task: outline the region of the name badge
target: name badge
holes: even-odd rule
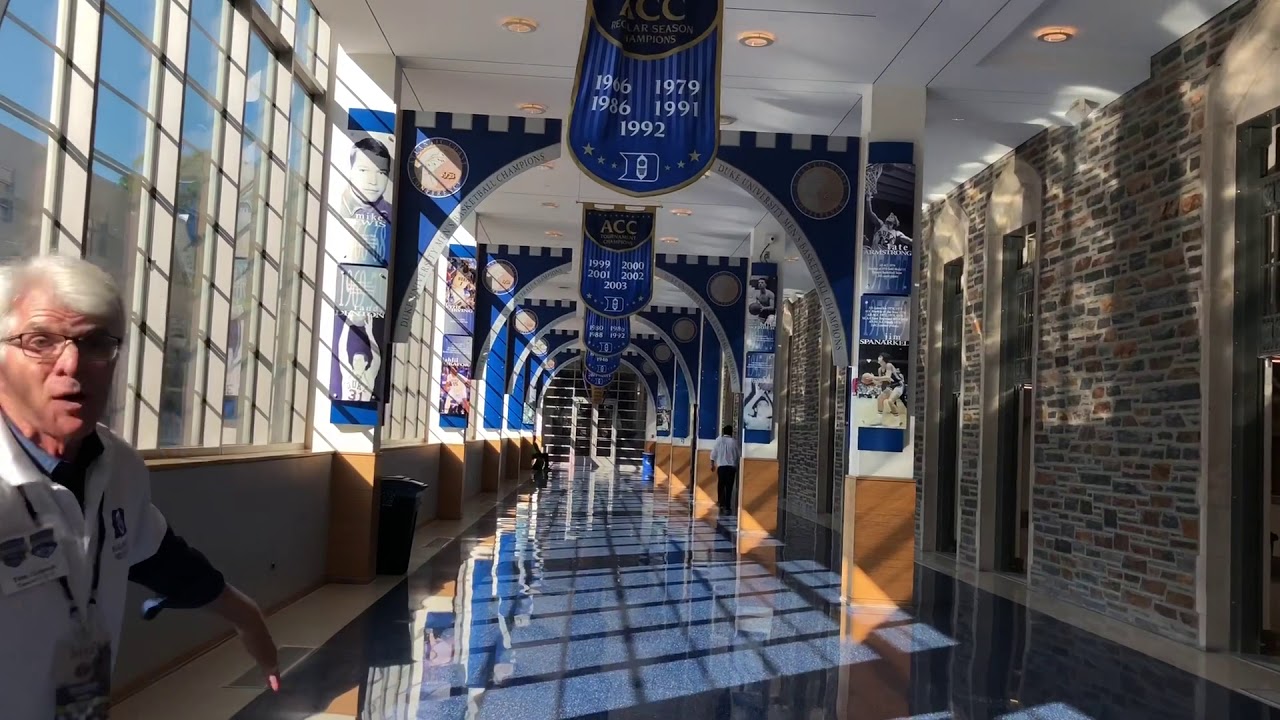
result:
[[[43,526],[36,530],[0,540],[0,590],[6,595],[11,595],[67,576],[69,571],[65,553],[53,527]]]

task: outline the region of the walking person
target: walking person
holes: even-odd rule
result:
[[[112,278],[96,266],[78,258],[45,255],[0,266],[0,436],[0,632],[5,650],[0,656],[0,692],[5,720],[106,719],[112,678],[125,610],[127,581],[137,582],[160,596],[159,607],[206,608],[229,622],[263,672],[268,686],[278,690],[277,651],[257,604],[228,584],[206,558],[179,537],[152,503],[148,469],[138,453],[99,421],[106,408],[126,322],[123,300]]]
[[[711,453],[711,463],[713,471],[717,473],[718,483],[718,505],[720,514],[730,514],[732,510],[732,499],[737,476],[740,457],[740,448],[737,441],[733,436],[734,429],[732,425],[727,425],[722,428],[722,435],[716,440]]]

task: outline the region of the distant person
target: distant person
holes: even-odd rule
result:
[[[721,514],[728,514],[731,510],[731,505],[740,457],[740,449],[739,444],[733,436],[734,429],[732,425],[727,425],[722,428],[722,434],[717,440],[711,453],[711,463],[713,471],[717,473],[718,479],[718,506]]]

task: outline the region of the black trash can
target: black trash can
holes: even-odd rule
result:
[[[413,539],[416,530],[420,497],[427,487],[427,483],[404,476],[383,476],[378,478],[380,486],[379,528],[376,561],[376,572],[383,575],[402,575],[406,573],[413,547]]]

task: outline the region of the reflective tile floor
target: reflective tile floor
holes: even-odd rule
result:
[[[332,711],[340,698],[355,699],[362,718],[408,720],[494,719],[547,720],[566,718],[693,720],[709,719],[1006,720],[1184,719],[1236,720],[1280,717],[1280,711],[1106,640],[924,568],[917,570],[915,607],[901,610],[846,608],[838,603],[839,577],[827,568],[841,539],[796,517],[786,516],[776,539],[739,538],[732,519],[695,518],[689,506],[637,479],[585,473],[523,490],[497,508],[289,672],[280,695],[262,694],[234,717],[299,720]]]

